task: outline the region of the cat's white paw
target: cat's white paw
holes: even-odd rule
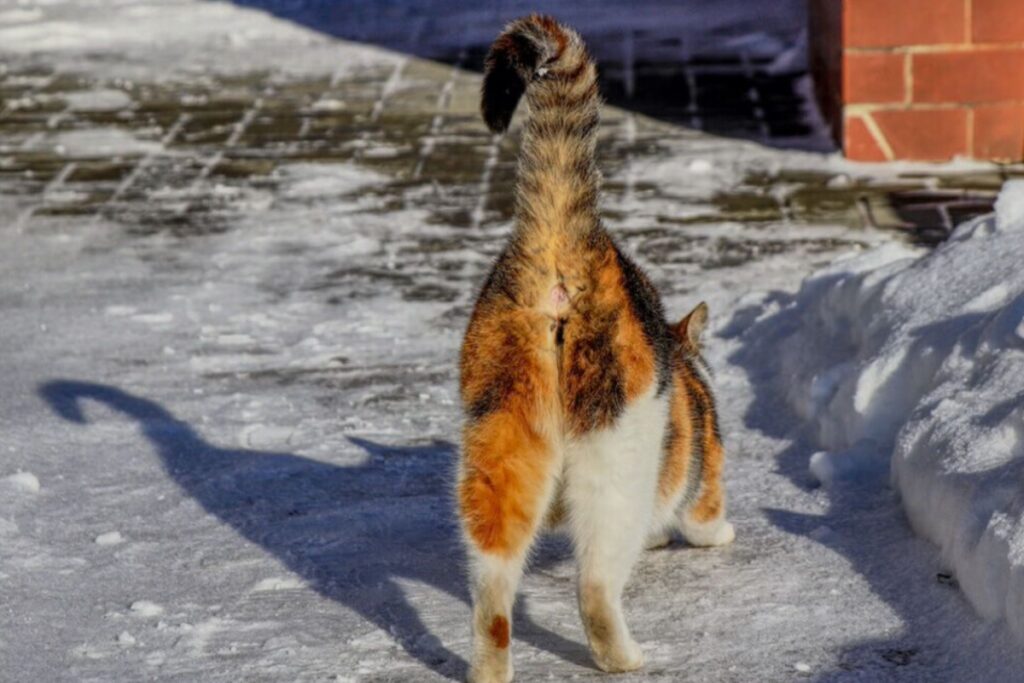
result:
[[[514,669],[510,661],[503,667],[474,665],[470,670],[468,677],[468,683],[511,683],[514,677]]]
[[[645,543],[645,549],[650,550],[664,547],[672,543],[672,537],[670,532],[667,529],[649,534]]]
[[[514,670],[507,642],[504,648],[495,648],[489,644],[480,646],[475,652],[468,676],[469,683],[510,683],[514,676]]]
[[[644,663],[644,657],[640,647],[633,638],[629,638],[616,647],[600,653],[594,652],[595,663],[604,671],[610,673],[618,673],[631,671],[641,668]]]
[[[708,547],[726,545],[732,542],[735,538],[735,529],[731,523],[723,519],[719,519],[708,523],[700,523],[684,520],[681,525],[682,533],[689,544],[700,547]]]

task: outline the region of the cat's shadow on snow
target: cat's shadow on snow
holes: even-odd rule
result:
[[[468,664],[432,634],[398,582],[406,580],[427,584],[467,604],[469,600],[464,562],[449,494],[455,447],[449,442],[435,441],[406,446],[390,446],[356,438],[348,439],[367,453],[367,462],[357,466],[337,466],[288,453],[224,448],[208,443],[188,424],[157,403],[108,385],[75,381],[53,381],[40,386],[39,393],[59,416],[74,423],[86,424],[82,401],[95,401],[134,420],[159,457],[168,475],[191,497],[246,539],[265,549],[319,593],[350,608],[391,636],[407,653],[441,676],[463,680]],[[520,599],[516,612],[516,638],[581,666],[593,668],[585,646],[540,627],[529,618],[529,605]],[[565,548],[550,543],[541,548],[532,566],[542,568],[564,558]],[[468,636],[470,625],[468,608],[464,624]],[[345,633],[331,634],[341,643]]]

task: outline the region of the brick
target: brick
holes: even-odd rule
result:
[[[1019,161],[1024,159],[1024,104],[1004,104],[1000,105],[982,105],[975,108],[973,128],[973,153],[974,157],[1004,161]]]
[[[1019,0],[972,0],[972,40],[979,43],[1004,42],[1024,43],[1024,4]]]
[[[882,162],[887,161],[887,156],[878,144],[861,117],[853,115],[845,117],[843,150],[846,157],[852,160],[870,162]]]
[[[991,50],[938,52],[912,55],[913,102],[925,103],[977,103],[1024,100],[1024,47]]]
[[[892,150],[896,159],[928,161],[946,161],[957,155],[968,154],[967,129],[967,108],[946,109],[918,109],[877,111],[872,113],[873,118]]]
[[[843,73],[844,89],[843,98],[845,103],[887,103],[902,102],[905,98],[904,65],[907,58],[904,54],[886,53],[870,53],[866,54],[848,54],[844,55]]]
[[[845,16],[844,43],[847,48],[865,48],[962,43],[966,40],[965,0],[845,0]]]

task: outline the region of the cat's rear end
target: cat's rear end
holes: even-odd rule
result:
[[[596,70],[578,34],[547,17],[533,15],[510,24],[493,45],[487,59],[482,102],[483,117],[495,132],[506,130],[519,99],[525,94],[531,112],[524,127],[517,184],[515,228],[482,290],[467,329],[461,356],[461,391],[466,417],[457,491],[459,511],[471,559],[474,647],[470,676],[476,683],[512,680],[509,650],[512,605],[527,553],[545,518],[564,509],[579,565],[580,612],[595,661],[605,671],[627,671],[641,666],[643,658],[622,617],[621,595],[631,569],[650,532],[659,533],[685,497],[678,491],[695,486],[700,496],[714,487],[697,478],[689,451],[683,452],[680,439],[692,444],[695,421],[684,416],[704,403],[680,396],[697,386],[682,374],[679,337],[667,323],[657,293],[645,275],[617,247],[600,223],[597,206],[599,173],[593,160],[599,103]],[[712,402],[701,418],[704,459],[722,461]],[[719,503],[710,524],[725,521],[720,489],[711,503]]]

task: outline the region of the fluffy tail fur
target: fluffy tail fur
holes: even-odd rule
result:
[[[516,195],[517,218],[521,229],[561,230],[564,234],[585,235],[596,226],[599,174],[593,159],[600,104],[595,66],[578,34],[547,16],[532,15],[510,23],[492,46],[486,59],[481,108],[484,120],[493,132],[501,132],[507,129],[518,102],[525,93],[530,113],[523,135]]]

